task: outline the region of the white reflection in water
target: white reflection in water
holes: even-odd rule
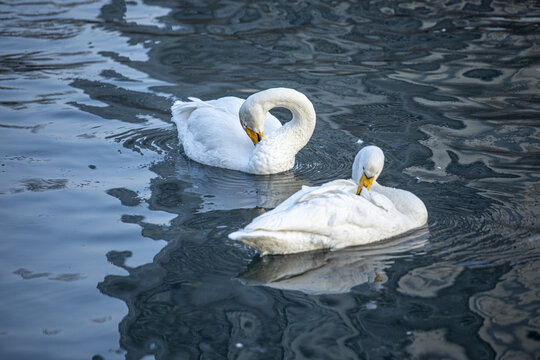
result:
[[[126,3],[126,12],[124,16],[126,22],[142,27],[147,26],[155,26],[161,28],[167,27],[161,20],[160,22],[160,17],[163,17],[169,13],[171,9],[157,6],[148,5],[141,2],[130,1]]]
[[[450,342],[445,338],[446,332],[443,328],[430,331],[416,331],[412,332],[413,337],[413,341],[407,348],[407,350],[411,356],[412,359],[437,359],[460,360],[467,360],[468,358],[463,347]]]
[[[284,290],[296,290],[308,294],[331,294],[348,292],[355,286],[368,283],[378,288],[388,280],[384,270],[392,264],[394,259],[398,257],[411,256],[408,251],[422,247],[429,241],[429,231],[426,226],[406,236],[365,246],[343,249],[335,251],[313,252],[274,256],[266,256],[255,260],[246,271],[238,276],[239,280],[248,285],[261,285]]]
[[[401,278],[398,283],[398,291],[406,295],[427,298],[437,297],[438,291],[453,285],[457,277],[464,268],[449,264],[445,264],[437,263],[426,267],[416,268],[412,270]]]
[[[177,178],[192,185],[184,191],[193,193],[201,196],[201,203],[196,212],[201,213],[218,210],[228,210],[259,207],[266,208],[274,208],[298,190],[304,185],[311,185],[308,181],[296,178],[292,171],[279,174],[260,176],[255,176],[236,171],[220,169],[196,163],[181,157],[176,164],[176,174]]]
[[[492,290],[474,295],[469,302],[469,307],[485,320],[479,332],[480,337],[491,345],[497,355],[496,359],[540,359],[540,348],[538,344],[540,325],[539,305],[540,283],[540,265],[531,263],[523,266],[517,266],[503,276],[501,280]]]

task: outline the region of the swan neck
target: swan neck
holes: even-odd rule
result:
[[[314,131],[316,119],[316,114],[312,103],[305,95],[293,89],[281,88],[274,88],[255,94],[258,95],[254,100],[261,104],[265,114],[273,108],[278,107],[282,107],[288,109],[292,114],[292,120],[283,126],[284,130],[292,132],[297,140],[301,148],[306,144]]]

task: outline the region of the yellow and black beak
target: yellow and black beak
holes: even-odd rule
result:
[[[249,137],[252,141],[254,145],[255,145],[262,140],[263,134],[263,132],[262,131],[257,133],[246,126],[242,124],[243,127],[245,131]]]
[[[362,187],[366,187],[367,190],[369,190],[374,180],[374,176],[369,178],[363,173],[359,183],[359,186],[357,190],[357,195],[360,195],[361,191],[364,188]]]

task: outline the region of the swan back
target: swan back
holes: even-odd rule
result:
[[[225,97],[214,100],[204,101],[191,97],[189,102],[176,101],[172,107],[172,120],[177,125],[179,141],[183,146],[185,154],[190,158],[198,162],[208,165],[242,171],[246,171],[250,157],[254,149],[253,144],[239,124],[238,117],[239,109],[245,100],[235,97]],[[270,134],[280,128],[282,123],[268,112],[264,127],[264,132]]]

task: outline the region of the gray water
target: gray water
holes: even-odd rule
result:
[[[220,1],[124,0],[20,1],[0,1],[0,222],[2,230],[0,272],[0,358],[8,359],[540,359],[540,227],[538,222],[540,181],[540,5],[534,1],[252,1]],[[380,183],[412,191],[425,202],[429,215],[428,226],[396,238],[358,248],[262,258],[253,250],[226,237],[302,187],[348,177],[360,141],[382,147],[387,157]],[[311,141],[298,155],[294,170],[270,176],[255,176],[200,165],[185,158],[168,111],[174,100],[193,96],[210,99],[231,95],[245,97],[258,90],[278,86],[296,88],[311,99],[317,112],[317,126]],[[285,122],[289,113],[277,111]]]

